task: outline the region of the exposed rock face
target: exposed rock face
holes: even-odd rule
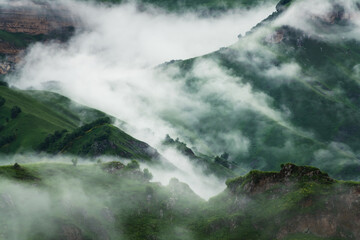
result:
[[[13,33],[24,33],[33,35],[44,34],[48,34],[55,31],[64,31],[75,26],[75,20],[67,10],[59,6],[55,8],[48,3],[38,3],[30,2],[26,3],[17,1],[13,1],[0,5],[0,30],[2,30]]]
[[[360,187],[355,187],[333,196],[326,203],[323,210],[310,214],[305,214],[298,216],[290,221],[284,226],[280,230],[277,237],[281,239],[292,233],[305,232],[310,232],[321,237],[333,237],[335,236],[347,239],[360,239],[360,212],[359,214],[360,206]],[[302,208],[310,207],[316,202],[314,202],[308,206]]]
[[[274,33],[267,36],[265,40],[266,42],[275,44],[278,43],[282,42],[282,41],[284,38],[284,32],[280,30],[279,31],[275,31]]]
[[[283,239],[291,234],[300,233],[311,234],[317,236],[326,238],[330,237],[350,239],[360,239],[360,185],[356,184],[338,182],[332,179],[325,173],[316,168],[310,167],[303,167],[292,164],[287,164],[282,166],[281,172],[268,172],[252,171],[247,175],[227,182],[229,191],[233,198],[232,211],[247,211],[248,205],[261,199],[268,199],[265,201],[277,201],[290,207],[285,208],[284,212],[279,212],[274,219],[273,224],[277,225],[278,229],[276,235],[276,239]],[[258,230],[263,231],[259,225]],[[287,217],[290,213],[291,217]],[[240,220],[237,224],[241,224]]]
[[[78,26],[78,20],[65,8],[58,4],[38,1],[21,1],[13,0],[0,3],[0,56],[3,57],[3,61],[0,61],[0,74],[5,74],[12,70],[14,66],[21,58],[21,54],[26,48],[30,44],[37,41],[58,40],[63,41],[72,35],[76,26]]]
[[[236,194],[240,192],[244,192],[250,194],[261,193],[269,189],[278,184],[288,185],[289,186],[301,180],[305,180],[326,183],[332,183],[336,181],[332,179],[327,174],[322,172],[317,168],[309,167],[297,166],[293,164],[287,164],[282,167],[281,172],[266,172],[252,171],[246,176],[235,179],[227,182],[228,187],[230,191]]]

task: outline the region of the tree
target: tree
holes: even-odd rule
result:
[[[75,158],[70,161],[73,163],[73,166],[77,166],[78,160],[79,159]]]
[[[0,96],[0,107],[4,105],[6,101],[5,98],[4,98]]]
[[[20,114],[22,112],[20,108],[21,107],[15,106],[11,109],[11,118],[14,119],[19,115],[17,114]]]
[[[0,81],[0,86],[8,87],[9,86],[8,83],[1,80]]]
[[[153,177],[152,173],[146,168],[143,170],[144,175],[144,179],[147,181],[150,181]]]
[[[225,152],[220,156],[220,157],[226,160],[230,159],[229,158],[229,154]]]
[[[140,168],[140,167],[139,163],[135,160],[133,160],[129,163],[128,163],[126,167],[129,169],[131,169],[135,170]]]
[[[223,158],[222,158],[218,156],[216,156],[214,162],[225,167],[226,168],[230,168],[230,165],[228,161]]]

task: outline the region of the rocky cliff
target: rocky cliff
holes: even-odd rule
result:
[[[57,40],[64,41],[71,36],[78,22],[67,9],[60,5],[41,1],[8,1],[0,3],[0,53],[1,59],[0,74],[5,74],[13,68],[15,63],[19,61],[19,57],[29,44],[40,41]]]
[[[250,221],[250,225],[254,232],[262,233],[258,236],[260,240],[269,237],[273,239],[287,239],[291,236],[301,234],[309,237],[304,239],[309,239],[314,236],[326,239],[360,239],[360,220],[359,216],[360,208],[360,185],[356,183],[336,181],[315,167],[298,166],[291,164],[284,164],[279,172],[269,172],[251,171],[248,175],[227,181],[228,188],[224,196],[213,200],[216,204],[221,198],[223,203],[225,198],[229,203],[227,211],[233,213],[222,224],[231,226],[228,235],[235,233]],[[208,231],[216,229],[215,225],[210,225]],[[252,220],[246,219],[247,216]]]
[[[54,32],[68,31],[68,28],[74,28],[75,20],[69,11],[59,5],[52,4],[52,5],[46,2],[34,2],[12,1],[0,5],[0,30],[6,31],[12,33],[22,33],[34,35],[45,34],[50,34]]]

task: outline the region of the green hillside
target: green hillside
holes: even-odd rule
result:
[[[31,152],[46,152],[52,154],[71,154],[79,156],[90,157],[105,155],[119,156],[124,158],[145,160],[158,159],[161,157],[156,150],[152,148],[147,144],[134,138],[117,128],[111,125],[112,120],[103,113],[97,110],[91,109],[73,102],[67,98],[54,93],[43,91],[28,91],[12,89],[5,86],[0,86],[0,102],[4,103],[0,107],[0,131],[1,135],[0,142],[0,152],[9,154]]]
[[[9,143],[3,143],[0,147],[0,151],[6,153],[10,153],[27,151],[32,149],[40,143],[48,134],[58,130],[66,129],[69,130],[75,129],[78,125],[80,123],[63,115],[59,112],[50,109],[47,105],[43,104],[24,92],[24,91],[12,89],[4,86],[0,86],[0,96],[5,100],[5,104],[0,107],[0,114],[1,134],[2,138],[9,136],[15,136],[15,139]],[[22,111],[16,116],[12,116],[11,112],[17,105]]]
[[[112,125],[110,118],[101,118],[90,123],[82,126],[68,133],[64,131],[62,132],[58,131],[50,135],[38,146],[37,150],[49,153],[50,154],[70,154],[85,157],[92,157],[108,155],[111,156],[117,156],[129,159],[148,160],[150,161],[155,159],[160,161],[160,156],[158,152],[147,144],[134,138]]]
[[[148,170],[140,170],[136,164],[130,163],[126,165],[119,162],[108,163],[86,164],[43,163],[7,166],[0,166],[0,205],[2,212],[0,219],[0,237],[4,239],[63,239],[67,240],[80,239],[130,239],[135,240],[154,239],[161,240],[176,239],[180,240],[231,239],[243,240],[276,239],[320,239],[324,240],[357,239],[359,235],[356,225],[359,206],[356,202],[359,196],[359,183],[334,181],[318,169],[310,167],[301,167],[291,164],[283,165],[281,172],[267,172],[253,171],[245,176],[229,180],[227,190],[206,202],[201,199],[186,185],[175,179],[171,180],[168,187],[149,182],[151,175]],[[36,222],[28,220],[36,218]]]
[[[184,82],[183,91],[198,96],[203,96],[203,100],[211,106],[212,112],[199,117],[198,124],[191,124],[184,120],[166,119],[181,131],[188,144],[194,144],[203,138],[205,145],[213,151],[226,151],[239,166],[269,170],[278,170],[278,166],[283,162],[292,161],[298,164],[308,164],[324,168],[332,176],[345,179],[359,179],[360,164],[356,153],[360,150],[360,127],[359,95],[360,89],[358,71],[360,44],[356,39],[338,39],[342,34],[346,35],[351,25],[345,17],[343,8],[337,6],[328,14],[334,17],[331,23],[314,16],[311,23],[320,36],[310,34],[294,27],[276,21],[286,13],[284,6],[289,6],[292,1],[282,1],[278,6],[279,11],[257,26],[235,44],[208,55],[183,61],[168,62],[159,67],[159,71],[165,72],[170,67],[178,66],[180,74],[172,75],[173,81]],[[246,150],[226,147],[230,144],[217,139],[222,135],[235,132],[248,142]],[[227,92],[203,92],[215,81],[230,87]],[[199,74],[199,67],[202,72],[211,71],[214,67],[222,73],[222,77]],[[242,98],[241,93],[247,89],[254,98],[250,101],[246,95]],[[191,129],[191,133],[187,134],[187,129]],[[336,35],[338,40],[331,40]],[[239,95],[232,89],[237,89]]]

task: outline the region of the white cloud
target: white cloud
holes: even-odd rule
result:
[[[243,34],[274,10],[274,6],[265,6],[249,10],[238,10],[213,18],[204,18],[191,13],[183,15],[165,13],[156,9],[140,12],[131,4],[116,6],[106,6],[80,2],[68,1],[63,3],[82,21],[83,27],[66,45],[55,43],[35,44],[28,52],[15,75],[9,78],[10,83],[20,88],[52,89],[78,102],[101,110],[129,123],[127,132],[155,147],[159,147],[161,141],[168,133],[174,136],[186,135],[192,131],[191,127],[201,124],[203,114],[211,113],[213,107],[206,101],[207,95],[220,90],[225,101],[233,103],[239,98],[246,102],[252,101],[250,86],[239,88],[240,92],[225,94],[226,90],[222,85],[228,77],[218,69],[212,69],[219,78],[207,85],[198,97],[184,91],[184,80],[177,81],[170,78],[178,69],[170,69],[164,74],[158,74],[152,67],[172,59],[189,58],[208,53],[235,42],[239,33]],[[186,167],[187,177],[176,176],[187,183],[205,197],[209,197],[208,189],[214,190],[211,194],[218,193],[224,186],[208,179],[208,186],[204,185],[203,177],[196,171],[189,171],[191,164]],[[233,146],[246,151],[248,142],[241,134],[233,135],[226,131],[218,135]],[[180,167],[184,160],[182,156],[162,153]],[[174,128],[174,123],[168,119],[176,120],[184,128]],[[268,111],[261,102],[256,108]],[[240,94],[243,96],[234,98],[233,94]],[[212,139],[212,145],[216,140],[209,136],[207,139]],[[199,77],[205,77],[198,70]],[[236,83],[229,83],[231,88]],[[214,185],[221,186],[217,189]]]

